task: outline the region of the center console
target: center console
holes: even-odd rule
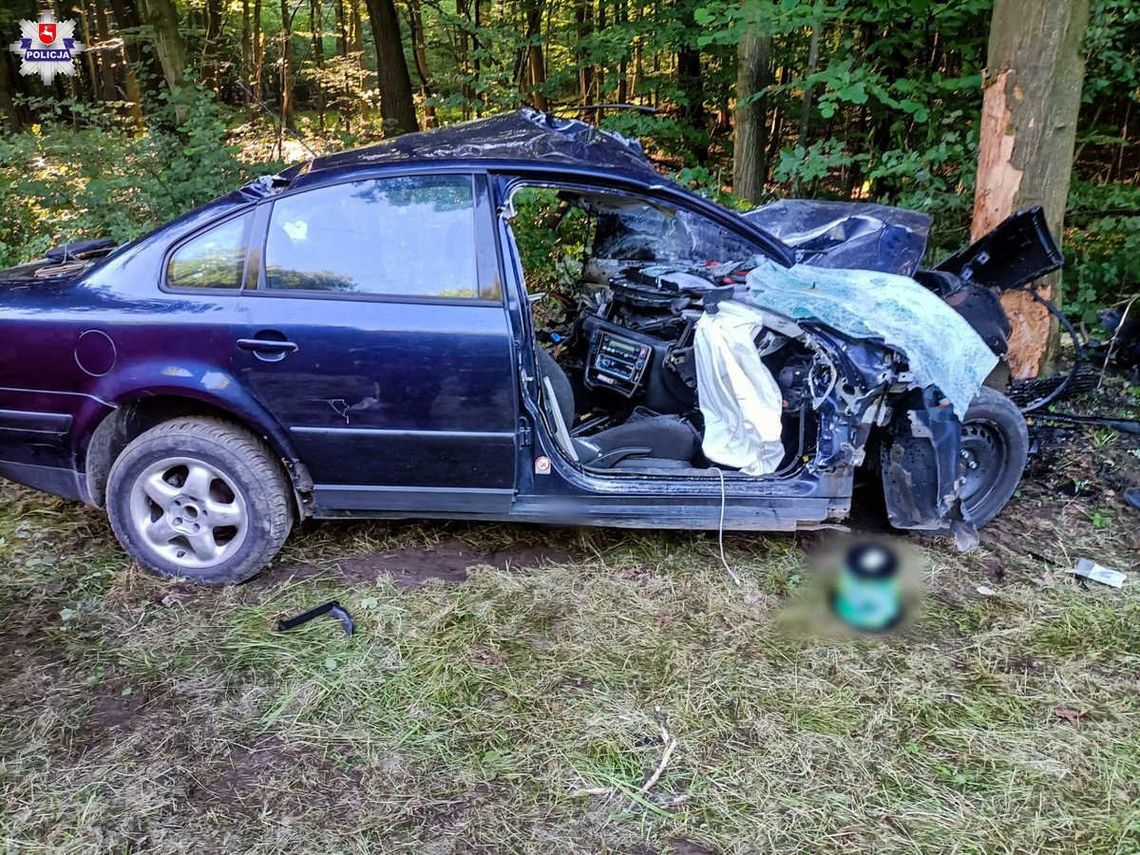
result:
[[[641,389],[652,360],[653,348],[649,345],[608,330],[597,330],[591,340],[586,370],[585,381],[588,387],[610,389],[628,398],[632,397]]]

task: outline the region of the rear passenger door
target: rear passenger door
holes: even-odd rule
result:
[[[516,410],[510,329],[503,301],[492,229],[493,216],[483,175],[453,173],[369,178],[300,190],[268,203],[260,218],[265,235],[260,257],[239,301],[235,360],[242,380],[286,429],[314,481],[317,506],[324,511],[395,510],[497,513],[509,509],[515,486]]]

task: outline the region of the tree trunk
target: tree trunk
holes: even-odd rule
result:
[[[481,0],[472,0],[472,21],[474,29],[472,36],[472,68],[475,79],[480,80],[482,58],[481,57],[481,45],[479,35],[479,31],[482,25],[482,19]],[[476,101],[476,114],[481,116],[484,96],[477,87],[471,92]]]
[[[327,102],[324,86],[324,77],[323,73],[324,65],[324,48],[323,13],[320,0],[310,0],[310,22],[312,53],[314,62],[318,70],[318,74],[315,80],[319,127],[322,132],[325,131]]]
[[[748,31],[742,37],[737,50],[737,70],[734,142],[733,193],[753,203],[760,203],[767,173],[766,152],[767,145],[766,96],[750,100],[769,85],[771,76],[769,65],[771,37]]]
[[[251,13],[249,0],[242,0],[241,11],[240,56],[239,78],[243,83],[247,83],[252,63],[251,21],[250,17]],[[243,91],[243,103],[249,104],[248,98]]]
[[[90,86],[91,95],[93,100],[110,100],[103,94],[97,61],[97,51],[88,49],[83,52],[83,57],[87,70],[87,76]],[[92,34],[89,20],[90,16],[87,4],[73,6],[73,11],[77,14],[81,28],[82,38],[85,45],[93,45]]]
[[[336,25],[336,46],[337,54],[343,57],[347,55],[348,49],[348,34],[346,24],[346,18],[344,4],[344,0],[335,0],[334,6]]]
[[[404,54],[400,27],[393,0],[366,0],[369,20],[373,33],[377,54],[377,71],[380,96],[380,110],[386,135],[395,135],[418,130],[418,126],[409,72]]]
[[[677,51],[677,67],[678,85],[684,95],[685,102],[680,109],[680,120],[692,129],[694,136],[693,150],[699,162],[703,164],[708,160],[708,147],[705,123],[706,114],[704,101],[705,95],[702,71],[702,60],[700,50],[687,44]]]
[[[543,111],[547,110],[548,104],[543,88],[546,78],[545,57],[541,37],[542,6],[538,0],[531,0],[526,9],[527,20],[528,60],[530,90],[533,107],[538,110]]]
[[[629,101],[628,76],[628,53],[623,53],[618,64],[618,76],[616,96],[617,103],[624,104]],[[628,0],[618,0],[615,10],[616,22],[624,31],[628,33]]]
[[[9,52],[5,51],[3,56],[0,56],[0,115],[2,115],[8,130],[12,132],[19,132],[23,127],[23,122],[14,102],[12,84],[13,75],[8,60]]]
[[[823,27],[822,16],[822,2],[816,2],[815,13],[810,39],[806,75],[810,77],[816,72],[818,66],[819,46]],[[813,96],[813,86],[809,84],[804,87],[798,138],[797,144],[806,147]]]
[[[339,68],[342,75],[342,83],[337,100],[337,118],[346,133],[352,133],[353,93],[352,77],[350,70],[349,54],[352,47],[352,9],[346,7],[345,0],[335,0],[335,8],[337,32],[336,43],[337,54],[342,59]]]
[[[152,28],[154,48],[159,60],[167,87],[174,95],[181,89],[185,66],[185,53],[179,30],[178,14],[173,0],[139,0],[139,10],[142,20]],[[179,114],[179,122],[185,116]]]
[[[282,0],[280,5],[282,22],[281,36],[280,63],[280,123],[282,128],[293,128],[294,120],[292,50],[292,17],[290,13],[288,0]],[[279,153],[281,148],[283,138],[279,134]]]
[[[972,229],[974,239],[986,233],[1016,210],[1040,204],[1059,245],[1072,166],[1076,128],[1084,73],[1082,43],[1089,16],[1089,0],[996,0],[989,39],[980,136],[978,171]],[[1005,293],[1001,299],[1013,327],[1008,358],[1014,378],[1034,377],[1046,366],[1057,339],[1056,325],[1049,313],[1023,292]],[[1060,300],[1060,276],[1050,276],[1041,284],[1040,295]]]
[[[350,39],[351,51],[359,57],[359,61],[363,63],[364,42],[363,35],[363,24],[358,0],[348,0],[350,15]]]
[[[138,112],[140,119],[142,114],[142,90],[153,96],[157,96],[163,77],[162,68],[153,51],[143,50],[140,40],[141,17],[133,0],[109,0],[116,26],[123,39],[123,50],[127,65],[126,87],[128,99],[138,103]]]
[[[469,8],[467,0],[456,0],[456,16],[461,22],[456,29],[455,50],[456,71],[460,79],[460,91],[463,97],[462,118],[466,121],[470,116],[470,106],[474,96],[474,92],[468,78],[470,70],[469,58],[470,52],[469,44],[470,40],[470,34],[467,26],[471,21]]]
[[[252,81],[252,87],[256,97],[261,100],[263,96],[264,39],[261,23],[262,9],[262,0],[254,0],[253,12],[251,21]]]
[[[597,101],[599,106],[594,112],[594,120],[596,124],[600,124],[605,116],[604,104],[605,100],[607,73],[607,67],[604,61],[597,63],[593,70],[593,75]],[[596,29],[597,34],[603,34],[609,24],[606,5],[606,0],[597,0]]]
[[[128,103],[128,109],[133,120],[138,123],[142,123],[144,116],[142,102],[142,90],[138,78],[130,61],[125,43],[121,55],[121,59],[123,70],[125,95]]]
[[[427,62],[426,43],[422,15],[421,0],[408,0],[409,10],[409,16],[417,74],[420,80],[421,95],[424,101],[425,121],[425,128],[431,128],[436,126],[436,116],[435,107],[431,104],[432,92]]]
[[[578,66],[579,94],[579,103],[584,106],[591,104],[591,98],[593,82],[593,67],[587,62],[584,52],[578,44],[574,46],[575,59]],[[585,38],[591,34],[593,26],[593,13],[591,0],[574,0],[575,28],[576,39],[579,43]],[[588,113],[584,113],[582,118],[587,119],[591,118]]]
[[[205,7],[205,39],[203,47],[203,81],[208,88],[215,92],[219,92],[221,75],[221,42],[225,18],[225,8],[222,0],[207,0]]]
[[[101,86],[105,100],[119,100],[119,92],[116,80],[117,67],[121,63],[122,51],[110,48],[112,41],[106,11],[101,0],[92,0],[93,16],[98,41],[101,47],[99,61],[101,77]],[[126,87],[124,79],[124,91]]]
[[[251,40],[250,25],[250,0],[242,0],[242,34],[241,55],[238,59],[238,79],[244,83],[249,80],[250,68],[253,64],[253,44]],[[245,97],[245,103],[249,105],[249,98]]]
[[[632,51],[632,72],[629,79],[628,88],[630,98],[635,99],[641,104],[645,103],[644,93],[639,94],[644,74],[644,50],[641,36],[635,36]]]

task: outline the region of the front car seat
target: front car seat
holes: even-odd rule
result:
[[[585,466],[604,469],[688,469],[699,445],[699,436],[694,428],[681,417],[669,415],[635,415],[621,425],[601,431],[586,438],[572,438],[568,432],[575,416],[575,405],[572,386],[568,377],[552,356],[542,349],[536,349],[536,360],[544,404],[555,427],[556,439],[568,456]]]

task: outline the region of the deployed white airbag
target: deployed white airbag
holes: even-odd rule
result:
[[[763,313],[739,303],[723,301],[715,314],[704,313],[697,321],[695,332],[695,349],[699,405],[705,425],[702,449],[708,460],[757,476],[774,473],[784,455],[781,434],[782,397],[777,383],[760,359],[753,340],[763,326]]]

